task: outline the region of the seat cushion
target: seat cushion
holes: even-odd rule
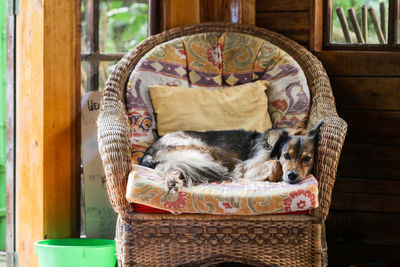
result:
[[[250,215],[294,212],[308,210],[318,206],[318,184],[316,179],[311,175],[300,183],[294,185],[283,182],[276,183],[268,182],[252,182],[245,180],[241,180],[230,182],[203,184],[189,187],[181,186],[176,194],[168,194],[166,183],[164,178],[158,176],[156,171],[139,165],[134,165],[128,179],[126,198],[131,202],[135,203],[144,204],[151,207],[176,213],[197,213],[218,214],[241,215]]]
[[[269,83],[265,81],[254,82],[222,89],[210,90],[198,88],[176,87],[157,85],[150,87],[150,94],[153,106],[157,119],[157,126],[158,134],[162,136],[168,133],[187,130],[205,132],[203,131],[242,129],[263,132],[272,127],[270,117],[268,111],[268,99],[265,92]]]
[[[126,106],[131,129],[130,138],[132,149],[132,162],[136,163],[138,158],[142,156],[144,151],[157,138],[154,134],[156,127],[155,118],[148,90],[149,86],[156,85],[166,85],[188,87],[200,87],[212,90],[246,83],[258,80],[266,80],[271,82],[267,92],[269,106],[268,108],[273,126],[289,127],[304,126],[307,120],[310,103],[310,95],[305,76],[299,64],[283,50],[267,41],[250,35],[230,32],[211,32],[182,37],[159,45],[150,50],[137,64],[131,74],[127,84],[126,93]]]

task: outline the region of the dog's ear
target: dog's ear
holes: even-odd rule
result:
[[[283,130],[280,135],[278,139],[275,144],[274,144],[270,154],[270,158],[273,159],[279,159],[281,154],[281,151],[283,146],[289,139],[289,135],[287,131],[285,130]]]
[[[311,129],[308,133],[308,137],[312,138],[313,139],[315,144],[319,143],[318,142],[318,140],[320,128],[323,124],[323,121],[321,121]]]

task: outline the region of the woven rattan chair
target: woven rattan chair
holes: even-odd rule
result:
[[[327,247],[325,237],[324,222],[328,214],[339,158],[347,129],[346,122],[338,117],[329,80],[321,63],[305,48],[293,41],[279,34],[263,29],[246,25],[206,23],[177,28],[150,37],[137,46],[121,59],[110,76],[105,88],[98,124],[98,134],[101,154],[107,178],[108,191],[112,205],[119,214],[116,239],[118,260],[125,266],[172,266],[192,264],[202,264],[209,266],[222,262],[239,262],[259,266],[269,265],[290,266],[316,266],[327,265]],[[191,214],[174,215],[170,214],[136,214],[133,207],[125,198],[128,174],[131,169],[131,157],[128,120],[124,102],[124,90],[130,73],[141,58],[155,46],[175,38],[206,32],[237,32],[249,34],[266,40],[286,51],[299,63],[305,73],[312,97],[312,103],[307,127],[311,127],[321,120],[325,122],[321,129],[320,138],[313,172],[319,183],[319,207],[310,211],[308,215],[271,215],[249,216],[230,216]]]

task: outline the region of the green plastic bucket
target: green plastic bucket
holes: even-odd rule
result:
[[[115,249],[115,240],[99,239],[74,239],[52,239],[35,242],[36,251],[39,261],[39,267],[114,267],[116,262]]]

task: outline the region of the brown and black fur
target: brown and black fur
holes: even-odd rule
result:
[[[168,134],[158,140],[147,149],[139,164],[145,166],[159,170],[161,175],[167,176],[171,173],[179,173],[180,178],[188,184],[194,184],[243,178],[257,180],[284,181],[288,183],[297,183],[301,181],[311,172],[315,149],[318,139],[318,134],[321,122],[316,127],[308,132],[297,129],[274,128],[262,133],[251,131],[238,130],[201,132],[187,131]],[[275,169],[266,175],[266,170]]]

